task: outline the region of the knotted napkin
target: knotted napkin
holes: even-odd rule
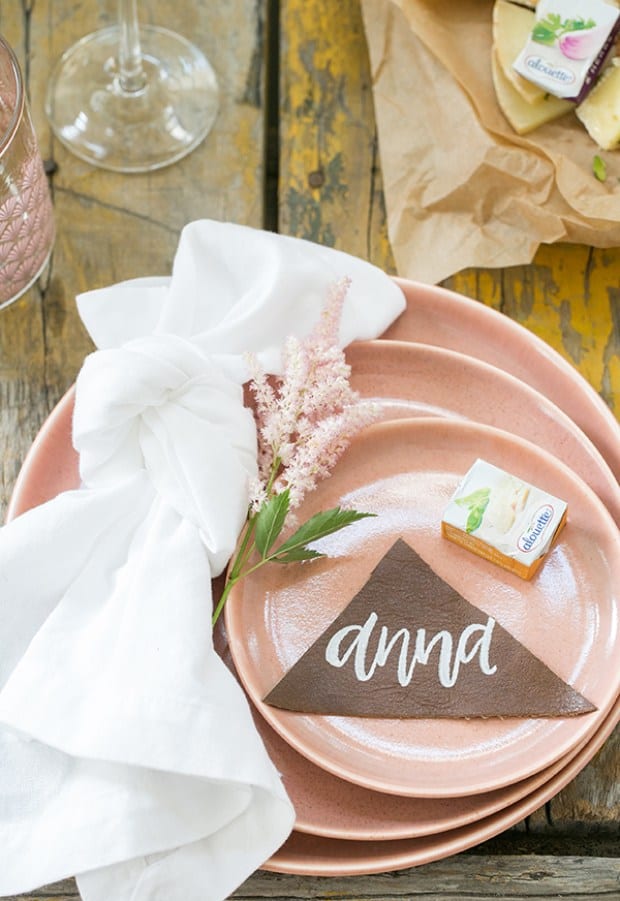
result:
[[[74,425],[82,485],[17,518],[0,531],[0,895],[20,893],[74,874],[86,901],[204,901],[224,898],[281,845],[294,825],[294,810],[257,734],[241,688],[213,649],[211,579],[225,569],[247,513],[248,477],[256,473],[256,435],[252,414],[243,406],[244,352],[255,351],[267,371],[279,373],[281,345],[288,334],[306,335],[315,324],[332,283],[346,276],[352,280],[341,323],[341,343],[379,336],[405,306],[401,292],[387,276],[369,264],[332,249],[232,224],[198,221],[182,232],[171,278],[135,280],[80,296],[79,312],[98,349],[87,358],[77,380]]]

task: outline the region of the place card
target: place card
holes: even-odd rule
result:
[[[384,718],[570,717],[597,709],[551,670],[493,618],[467,601],[434,571],[403,539],[398,539],[380,561],[360,591],[264,699],[267,704],[287,710],[316,714]]]

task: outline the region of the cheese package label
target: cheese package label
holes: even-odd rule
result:
[[[514,62],[514,71],[554,96],[581,102],[592,88],[608,56],[620,26],[620,10],[604,0],[541,0],[537,6],[532,31],[524,47]]]

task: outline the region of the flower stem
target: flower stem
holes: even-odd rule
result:
[[[216,627],[215,626],[223,609],[231,590],[238,580],[238,579],[231,580],[229,577],[226,582],[221,596],[212,616],[212,627]]]
[[[272,557],[268,557],[260,560],[244,572],[242,569],[242,562],[239,554],[236,559],[234,565],[237,569],[235,576],[229,575],[227,579],[221,596],[212,616],[212,626],[214,627],[217,622],[232,589],[236,583],[246,576],[252,573],[266,563],[271,562]]]
[[[243,567],[247,562],[254,548],[253,536],[256,524],[258,513],[248,515],[237,554],[228,574],[223,592],[212,616],[212,627],[217,622],[232,588],[244,576],[272,558],[263,559],[244,574]],[[267,496],[271,497],[274,482],[281,464],[280,457],[276,455],[272,465],[267,484]]]
[[[240,549],[226,582],[221,596],[212,616],[212,626],[214,626],[219,618],[230,593],[235,584],[243,578],[253,573],[264,565],[278,558],[279,550],[261,559],[244,571],[243,566],[247,560],[253,548],[253,545],[244,555],[243,551],[247,549],[247,539],[249,539],[249,529],[244,538],[244,543]]]
[[[217,622],[232,588],[241,577],[243,566],[252,550],[250,544],[254,531],[256,519],[256,513],[247,519],[240,545],[233,564],[229,571],[222,594],[214,611],[212,617],[212,626],[214,627]]]
[[[240,576],[241,570],[249,555],[252,549],[250,544],[254,531],[257,515],[253,514],[247,520],[237,555],[229,573],[228,580],[232,580],[236,581]]]

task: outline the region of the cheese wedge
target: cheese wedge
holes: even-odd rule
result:
[[[492,27],[493,47],[497,56],[497,60],[505,76],[521,96],[528,102],[533,104],[543,102],[547,93],[540,87],[529,81],[513,69],[513,63],[524,47],[529,37],[535,22],[535,15],[534,11],[505,0],[496,0],[493,9]]]
[[[614,60],[615,64],[608,67],[586,98],[576,109],[576,114],[592,138],[602,150],[616,150],[620,145],[620,60]]]
[[[499,106],[509,123],[518,134],[524,135],[549,122],[559,118],[574,110],[574,103],[548,94],[540,103],[533,104],[529,103],[521,96],[512,83],[505,75],[495,53],[491,57],[493,82]]]

